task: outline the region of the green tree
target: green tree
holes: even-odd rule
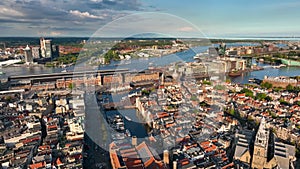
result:
[[[257,93],[256,96],[256,100],[265,100],[267,97],[268,96],[264,93]]]
[[[266,82],[265,83],[261,83],[261,87],[267,89],[269,89],[273,87],[274,86],[270,83]]]
[[[244,87],[241,91],[241,93],[246,93],[244,94],[248,97],[252,97],[253,99],[254,96],[253,91],[249,89],[245,88]]]
[[[204,80],[203,83],[204,84],[209,85],[213,84],[209,81]]]
[[[286,85],[286,90],[290,92],[294,91],[294,88],[290,83],[287,87]]]
[[[286,105],[288,105],[290,104],[286,101],[282,99],[279,100],[280,104]]]
[[[70,83],[68,87],[68,88],[72,90],[73,89],[77,86],[73,83]]]
[[[196,95],[192,95],[191,98],[192,101],[197,101],[198,99]]]
[[[215,88],[213,89],[220,90],[225,90],[226,87],[223,85],[217,85],[213,87]]]
[[[229,113],[234,116],[235,116],[235,111],[232,107],[232,109],[230,109]]]
[[[231,83],[231,79],[226,79],[226,83]]]

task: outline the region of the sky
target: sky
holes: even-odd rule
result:
[[[288,36],[286,37],[300,36],[300,13],[298,10],[300,6],[300,1],[296,0],[225,0],[139,0],[0,0],[0,36],[4,37],[11,36],[24,36],[37,37],[41,36],[52,37],[61,36],[84,37],[91,37],[98,31],[106,27],[106,33],[113,23],[114,27],[120,27],[113,33],[127,31],[132,33],[136,30],[128,31],[128,29],[138,29],[137,32],[150,31],[151,26],[157,32],[160,28],[166,30],[172,30],[173,34],[181,36],[182,32],[195,32],[195,29],[205,36],[212,37],[245,37]],[[146,19],[154,15],[159,16],[152,20],[150,25]],[[164,23],[170,18],[169,24],[167,25],[160,21],[160,17],[163,17]],[[117,25],[120,20],[123,24]],[[127,24],[132,27],[123,26]],[[141,17],[144,15],[148,17]],[[108,33],[109,36],[113,34]]]

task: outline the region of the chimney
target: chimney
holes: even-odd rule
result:
[[[135,146],[137,145],[137,138],[138,137],[134,136],[132,138],[132,145]]]
[[[168,165],[169,163],[169,151],[168,150],[164,150],[163,155],[164,153],[163,158],[164,163]]]
[[[173,161],[173,169],[177,169],[177,161]]]

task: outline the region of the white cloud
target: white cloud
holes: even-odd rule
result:
[[[24,15],[20,12],[13,9],[2,6],[0,6],[0,16],[22,16]]]
[[[99,19],[103,19],[103,17],[102,16],[98,16],[91,14],[88,12],[81,12],[78,10],[70,10],[70,12],[69,10],[70,14],[83,18],[88,18]]]
[[[86,1],[78,0],[5,0],[0,0],[0,24],[3,30],[0,34],[19,36],[25,35],[30,36],[35,36],[39,31],[39,34],[51,34],[51,31],[54,31],[53,36],[55,36],[57,31],[62,33],[61,35],[71,34],[72,35],[89,35],[95,31],[95,29],[110,22],[115,19],[135,11],[144,10],[140,1],[141,0],[88,0]],[[3,29],[4,28],[12,28],[10,29]]]
[[[50,32],[50,35],[53,36],[58,36],[63,34],[63,32],[55,31]]]
[[[179,31],[186,32],[190,32],[195,31],[195,29],[191,27],[182,27],[177,30]]]

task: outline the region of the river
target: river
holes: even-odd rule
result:
[[[191,49],[173,54],[167,55],[160,57],[143,58],[119,61],[113,61],[108,65],[102,66],[98,69],[104,69],[127,68],[133,70],[133,69],[141,71],[142,70],[147,69],[149,65],[154,66],[163,66],[168,65],[172,63],[181,61],[186,62],[191,62],[195,60],[193,58],[197,53],[204,52],[209,48],[207,46],[201,47],[195,47]],[[268,67],[263,70],[251,72],[244,73],[239,77],[231,78],[231,81],[235,83],[248,83],[249,78],[263,79],[265,75],[270,76],[293,76],[300,75],[300,67],[285,67],[278,69]],[[125,120],[125,127],[130,130],[131,133],[139,138],[144,138],[147,134],[146,128],[143,123],[138,123],[141,121],[137,114],[136,115],[136,110],[132,109],[132,110],[118,110],[107,111],[106,114],[108,116],[112,116],[115,114],[120,114],[124,116],[128,116],[132,121]],[[0,80],[12,75],[28,75],[32,74],[53,73],[61,72],[63,68],[49,68],[42,66],[34,66],[30,67],[22,66],[12,66],[0,68],[0,70],[6,74],[0,75]],[[226,46],[258,45],[260,44],[247,44],[233,43]],[[117,100],[125,95],[115,95],[111,96],[108,96],[111,100],[113,96],[114,101],[119,101]],[[269,66],[268,64],[256,63],[254,59],[251,61],[259,66]],[[69,70],[73,70],[74,66],[66,68]]]

